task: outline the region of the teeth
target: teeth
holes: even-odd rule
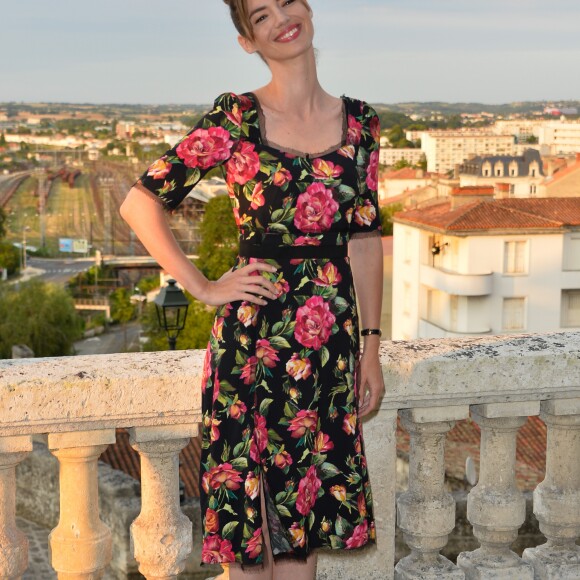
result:
[[[283,36],[279,38],[282,40],[286,40],[294,36],[298,31],[298,27],[295,27]]]

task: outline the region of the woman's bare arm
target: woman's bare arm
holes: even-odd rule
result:
[[[382,243],[380,235],[353,237],[349,242],[349,255],[354,282],[359,304],[361,328],[380,328],[383,287],[383,260]],[[371,335],[363,337],[364,343],[363,354],[361,358],[359,392],[359,415],[363,417],[378,407],[379,401],[384,389],[382,373],[378,352],[380,341],[379,335]]]
[[[276,271],[274,267],[266,263],[259,262],[248,265],[233,272],[228,270],[218,281],[209,281],[187,257],[181,249],[170,229],[162,205],[133,186],[121,206],[120,214],[133,230],[153,258],[196,298],[209,305],[217,306],[235,300],[244,300],[263,305],[268,303],[259,296],[266,298],[276,298],[276,287],[263,276],[251,275],[256,271]]]

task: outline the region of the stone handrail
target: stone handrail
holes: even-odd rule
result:
[[[580,333],[537,334],[382,343],[381,354],[386,390],[380,411],[364,423],[365,444],[374,495],[378,549],[320,555],[317,578],[405,579],[454,578],[580,579],[580,549],[575,543],[580,531]],[[177,578],[192,547],[192,525],[178,505],[178,453],[196,433],[201,416],[199,387],[203,362],[203,351],[164,352],[0,361],[0,578],[19,578],[27,568],[27,540],[15,525],[15,467],[32,449],[32,435],[43,435],[60,465],[60,522],[49,536],[51,564],[61,577],[100,578],[111,559],[111,534],[98,514],[97,459],[107,446],[115,441],[115,428],[128,427],[131,443],[141,456],[142,513],[131,525],[132,549],[141,573],[148,578]],[[457,420],[471,415],[482,431],[480,480],[468,497],[468,515],[481,546],[477,551],[460,554],[456,566],[439,554],[456,522],[453,496],[444,491],[444,437]],[[523,499],[514,482],[516,432],[528,416],[540,414],[548,429],[546,477],[534,492],[534,510],[548,543],[525,551],[521,559],[509,549],[523,521]],[[399,413],[411,439],[409,490],[395,502],[396,419]],[[394,567],[395,520],[412,552]]]

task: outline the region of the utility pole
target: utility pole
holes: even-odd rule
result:
[[[41,248],[45,249],[45,212],[47,193],[47,182],[45,170],[42,168],[37,168],[35,172],[38,183],[38,200],[40,235]]]
[[[103,201],[104,234],[103,247],[105,254],[111,254],[112,252],[113,227],[111,205],[111,192],[114,179],[110,174],[99,176],[99,184]]]

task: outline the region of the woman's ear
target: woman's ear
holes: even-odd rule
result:
[[[238,42],[243,49],[244,50],[249,54],[252,54],[256,52],[256,49],[252,41],[246,37],[242,35],[238,35]]]

